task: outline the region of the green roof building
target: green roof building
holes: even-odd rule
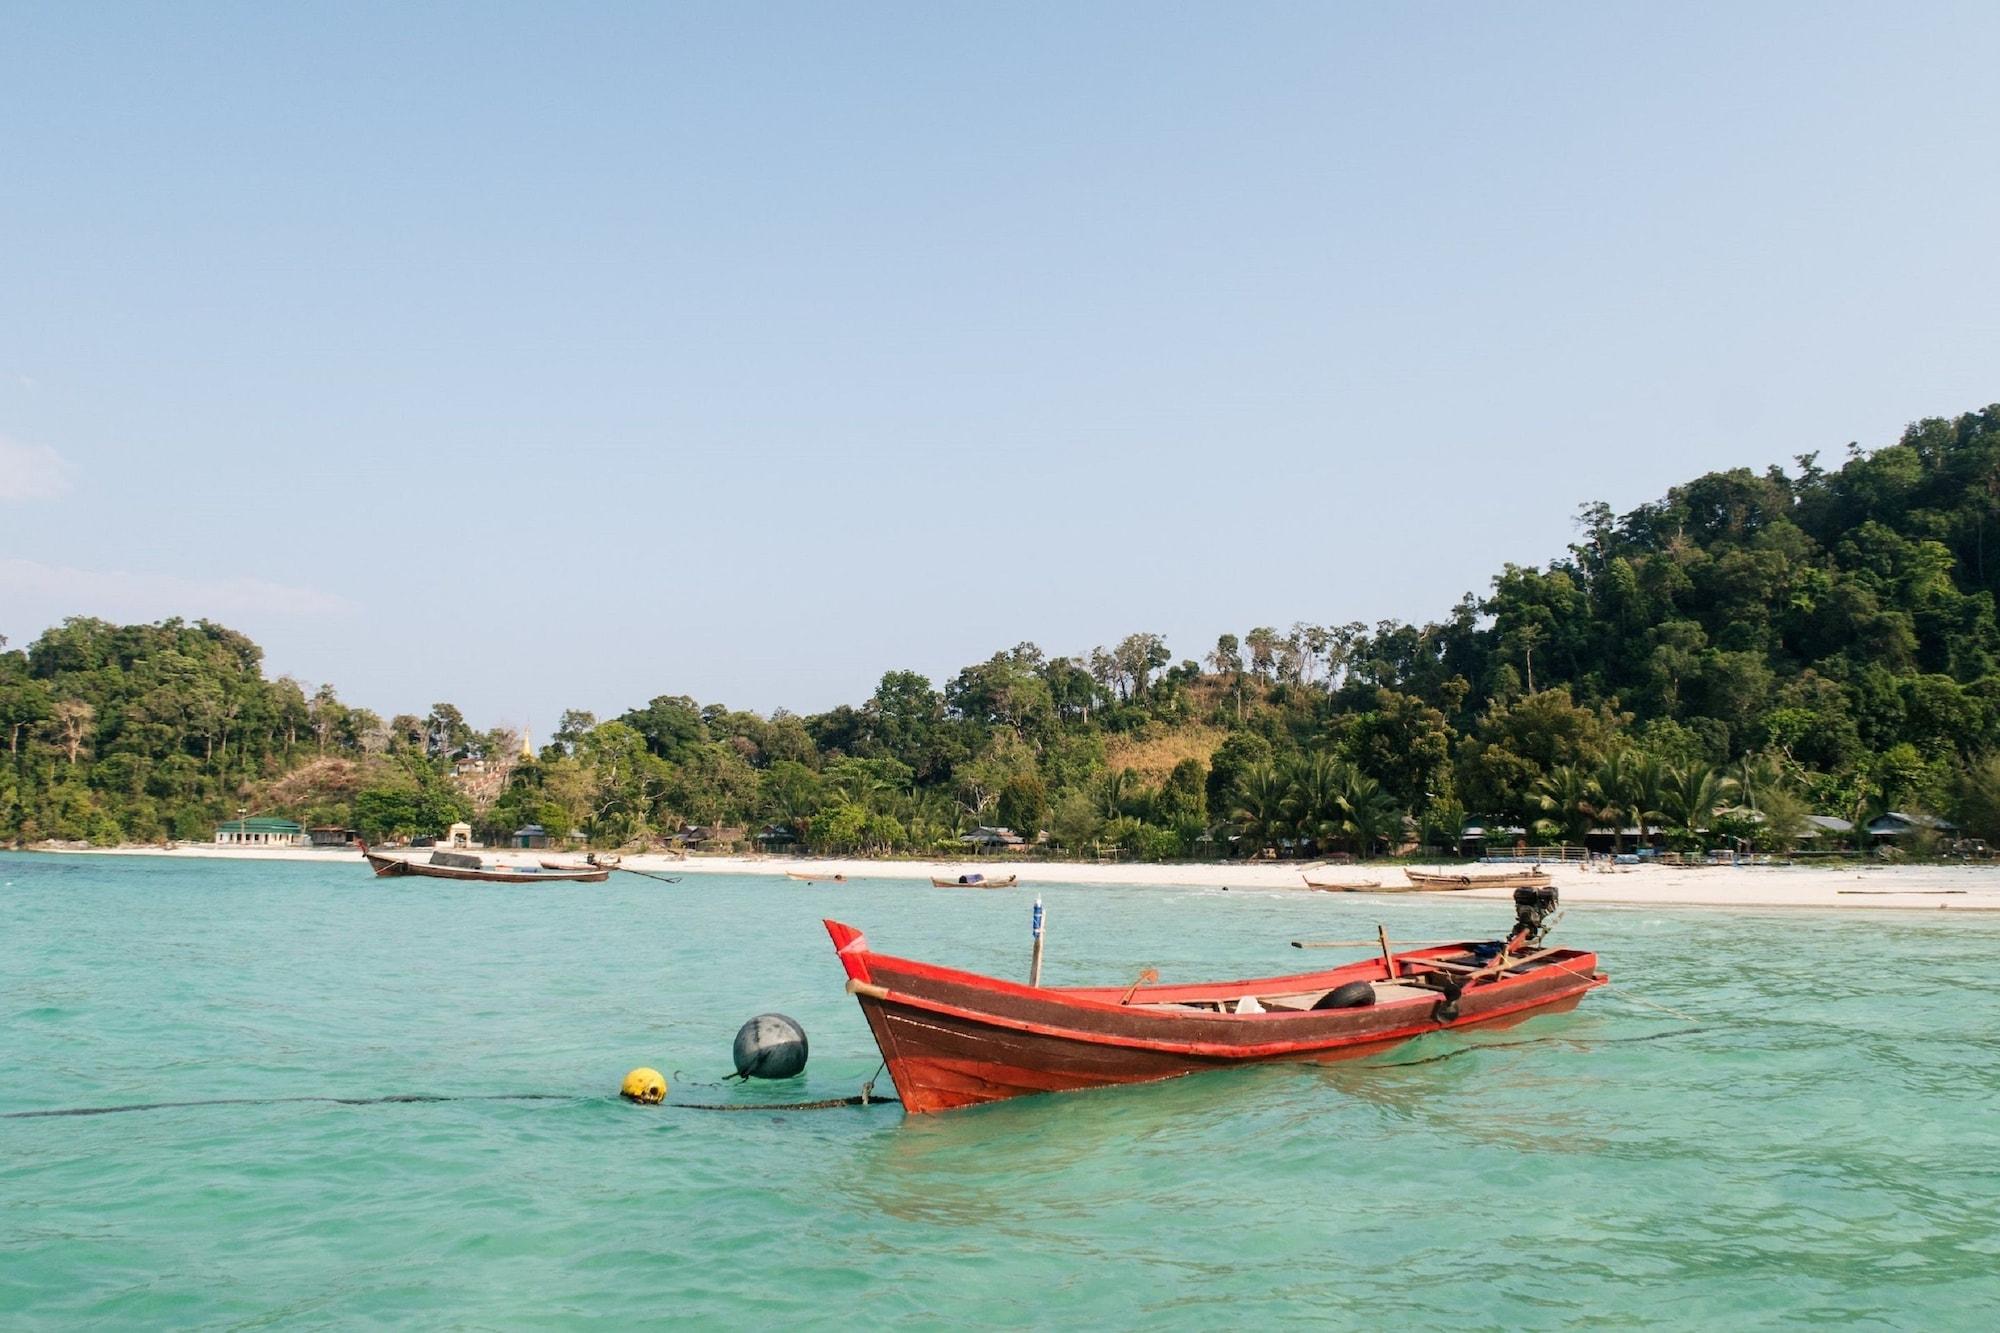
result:
[[[302,826],[294,821],[271,817],[252,817],[222,823],[217,826],[215,840],[218,845],[239,846],[309,846],[309,840]]]

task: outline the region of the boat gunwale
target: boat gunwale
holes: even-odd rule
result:
[[[881,995],[857,995],[862,1003],[917,1009],[966,1022],[1053,1039],[1148,1052],[1230,1061],[1249,1061],[1397,1042],[1434,1031],[1474,1026],[1552,1004],[1571,995],[1580,996],[1608,981],[1594,971],[1573,973],[1581,983],[1555,994],[1522,995],[1514,1002],[1459,1019],[1439,1021],[1434,1010],[1444,997],[1412,998],[1359,1009],[1319,1011],[1267,1012],[1259,1014],[1160,1014],[1154,1016],[1169,1021],[1197,1018],[1248,1022],[1263,1019],[1323,1021],[1333,1016],[1377,1012],[1398,1006],[1429,1009],[1431,1013],[1413,1024],[1378,1030],[1335,1032],[1250,1043],[1235,1043],[1129,1035],[1058,1026],[976,1010],[885,988]],[[1122,1013],[1146,1012],[1127,1006]]]
[[[1355,1010],[1267,1010],[1257,1014],[1171,1012],[1157,1006],[1260,994],[1289,994],[1333,988],[1345,980],[1390,980],[1379,958],[1361,960],[1332,969],[1278,976],[1137,988],[1124,1003],[1114,998],[1128,993],[1119,987],[1032,987],[999,978],[868,950],[864,935],[843,923],[825,920],[851,981],[877,986],[867,962],[878,959],[893,971],[1004,996],[1029,999],[1088,1012],[1143,1016],[1150,1021],[1170,1023],[1222,1019],[1232,1022],[1323,1020],[1331,1014],[1360,1012]],[[1604,983],[1594,951],[1566,948],[1541,960],[1530,970],[1483,979],[1463,993],[1481,995],[1517,988],[1552,969],[1578,978],[1584,991]],[[887,989],[878,999],[1008,1026],[1021,1022],[899,990]],[[1443,945],[1393,955],[1398,962],[1418,963],[1468,951],[1463,945]],[[1403,997],[1365,1008],[1376,1009],[1400,1005],[1435,1005],[1439,997]],[[1054,1033],[1069,1031],[1030,1024],[1020,1030]],[[844,942],[835,928],[851,933]]]

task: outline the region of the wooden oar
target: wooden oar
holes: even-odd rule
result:
[[[1493,977],[1562,952],[1567,952],[1567,946],[1556,946],[1510,958],[1504,954],[1492,964],[1466,976],[1465,981],[1467,985]]]
[[[1156,968],[1148,967],[1141,971],[1137,978],[1124,994],[1119,1002],[1121,1006],[1128,1004],[1141,985],[1156,982],[1160,979]]]

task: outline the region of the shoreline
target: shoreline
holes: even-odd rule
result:
[[[1588,869],[1573,862],[1545,865],[1566,903],[1664,908],[1945,911],[1959,913],[2000,911],[2000,865],[1620,867],[1614,870]],[[860,880],[919,881],[971,872],[1021,875],[1023,892],[1038,886],[1191,888],[1309,893],[1301,874],[1324,869],[1323,864],[1273,861],[1148,863],[923,861],[742,855],[679,857],[655,852],[623,855],[624,865],[658,873],[783,876],[787,871],[813,870]],[[350,848],[225,848],[206,843],[174,846],[33,849],[19,854],[148,856],[184,860],[295,861],[329,864],[359,862]],[[1510,889],[1472,889],[1438,893],[1326,893],[1339,899],[1433,901],[1440,898],[1507,899]],[[1334,874],[1401,882],[1402,862],[1337,867]],[[579,853],[480,849],[501,859],[581,858]],[[1479,867],[1451,867],[1480,874]]]

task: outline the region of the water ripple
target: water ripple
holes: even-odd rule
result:
[[[528,892],[373,882],[361,867],[4,856],[0,1112],[235,1099],[140,1114],[0,1120],[0,1317],[10,1329],[114,1322],[228,1327],[643,1322],[1209,1328],[1301,1322],[1519,1326],[1984,1325],[2000,1298],[2000,998],[1934,965],[1992,951],[2000,921],[1573,911],[1566,932],[1600,949],[1620,988],[1694,1016],[1690,1026],[1607,995],[1501,1033],[1440,1034],[1350,1065],[1246,1069],[1157,1085],[907,1120],[893,1108],[717,1114],[624,1106],[608,1094],[632,1064],[671,1069],[691,1101],[807,1100],[851,1095],[879,1061],[816,919],[832,906],[890,950],[1012,975],[1026,966],[1027,899],[861,883],[808,895],[781,881],[691,875],[676,891],[638,882]],[[1050,982],[1104,981],[1156,965],[1169,980],[1296,967],[1286,941],[1308,933],[1365,937],[1380,913],[1406,934],[1490,932],[1495,903],[1341,903],[1330,896],[1050,886]],[[769,1008],[792,1013],[812,1034],[812,1068],[788,1086],[716,1089],[737,1024]],[[404,1090],[471,1099],[538,1091],[557,1099],[354,1105],[272,1098],[374,1098]]]

